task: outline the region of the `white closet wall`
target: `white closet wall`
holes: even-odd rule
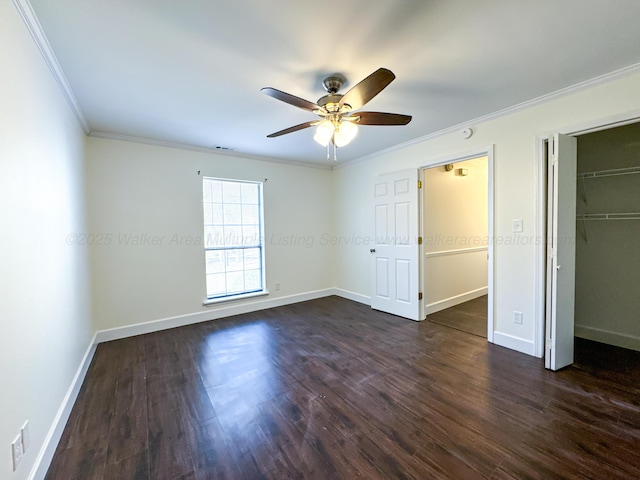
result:
[[[578,137],[577,219],[576,252],[576,305],[575,332],[576,336],[640,351],[640,123]]]

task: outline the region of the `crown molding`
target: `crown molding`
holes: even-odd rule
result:
[[[45,34],[39,21],[29,1],[30,0],[13,0],[13,2],[43,57],[52,74],[80,125],[85,134],[90,134],[90,127],[80,107],[78,102]]]
[[[640,62],[632,65],[613,71],[535,98],[476,118],[411,140],[388,148],[383,150],[335,165],[333,169],[338,169],[346,166],[355,164],[420,143],[451,133],[511,114],[520,111],[594,87],[602,85],[618,79],[640,73]]]
[[[332,170],[333,165],[301,161],[288,160],[272,157],[248,154],[239,152],[219,150],[211,147],[205,147],[177,142],[160,140],[156,139],[109,132],[92,130],[87,134],[91,137],[129,142],[176,149],[192,151],[223,156],[275,163],[326,170]]]
[[[514,105],[446,128],[373,153],[337,164],[325,164],[310,162],[288,160],[265,156],[222,151],[200,146],[100,131],[92,131],[35,13],[29,0],[12,0],[15,6],[33,38],[37,46],[75,116],[86,135],[101,138],[112,139],[207,153],[215,153],[227,156],[328,170],[333,170],[355,164],[417,144],[482,123],[492,120],[590,88],[632,75],[640,72],[640,63],[631,65]]]

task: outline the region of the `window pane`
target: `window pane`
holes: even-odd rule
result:
[[[224,212],[224,225],[240,225],[243,223],[242,216],[242,206],[238,204],[225,204],[223,208]]]
[[[227,293],[231,294],[232,293],[239,293],[245,291],[244,284],[244,271],[239,271],[237,272],[227,272]]]
[[[260,239],[260,234],[259,230],[257,226],[248,226],[244,225],[243,228],[243,246],[253,246],[261,244]]]
[[[245,270],[245,290],[249,291],[261,290],[261,279],[262,279],[260,270]]]
[[[242,226],[224,226],[224,246],[229,247],[238,247],[243,245],[242,230]]]
[[[222,183],[221,181],[217,181],[213,180],[215,181],[210,181],[211,185],[211,200],[212,202],[221,203],[222,201]]]
[[[244,268],[244,257],[242,249],[237,249],[233,250],[226,250],[226,272],[237,271],[242,271]]]
[[[242,223],[246,225],[247,224],[259,225],[259,205],[250,205],[242,204]]]
[[[223,215],[223,205],[218,203],[213,203],[215,204],[211,204],[212,216],[214,225],[222,225],[224,224]]]
[[[203,206],[205,242],[206,281],[207,297],[217,298],[251,292],[257,292],[263,289],[263,238],[261,238],[262,216],[261,206],[262,198],[261,183],[205,178],[203,182]]]
[[[205,248],[215,248],[224,247],[224,231],[223,227],[213,227],[205,226]]]
[[[211,187],[212,189],[212,182],[210,181],[205,180],[203,184],[203,198],[204,202],[210,202],[212,201],[211,197],[212,193]]]
[[[205,202],[203,205],[204,219],[204,224],[207,225],[212,225],[213,223],[213,219],[212,204],[210,203]]]
[[[210,297],[226,294],[225,281],[225,274],[212,274],[206,276],[207,284],[207,296]]]
[[[241,187],[240,183],[236,182],[222,182],[222,193],[223,203],[241,203]]]
[[[259,204],[259,184],[241,183],[242,204]]]
[[[248,270],[249,269],[259,269],[261,265],[261,256],[259,247],[252,249],[244,249],[244,268]]]
[[[221,273],[225,273],[225,252],[221,250],[215,250],[206,252],[206,274]]]

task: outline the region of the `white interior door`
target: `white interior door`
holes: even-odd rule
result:
[[[419,279],[419,256],[418,233],[419,222],[418,193],[418,169],[378,176],[373,188],[375,223],[374,229],[375,237],[375,245],[370,251],[372,259],[372,308],[414,320],[420,320]]]
[[[548,166],[548,202],[547,225],[548,239],[547,274],[545,366],[552,370],[557,370],[573,363],[574,348],[575,270],[576,210],[577,138],[558,134],[549,139]]]

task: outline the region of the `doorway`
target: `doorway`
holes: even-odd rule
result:
[[[575,358],[581,365],[594,354],[585,355],[580,349],[588,348],[590,352],[601,349],[606,345],[624,349],[640,351],[640,253],[637,248],[637,240],[640,236],[640,144],[640,123],[627,123],[566,138],[575,144],[574,159],[568,158],[562,150],[554,152],[552,142],[546,187],[549,192],[547,214],[550,252],[547,256],[545,335],[545,366],[553,370],[572,364]],[[554,217],[563,211],[572,211],[572,215],[555,221],[562,224],[557,231],[564,231],[565,248],[568,253],[563,260],[554,258],[556,242],[562,247],[554,230]]]
[[[489,246],[490,242],[489,161],[488,154],[475,157],[467,157],[433,167],[423,168],[422,209],[422,230],[423,236],[422,273],[425,317],[428,321],[486,338],[489,331],[489,275],[490,269]]]

